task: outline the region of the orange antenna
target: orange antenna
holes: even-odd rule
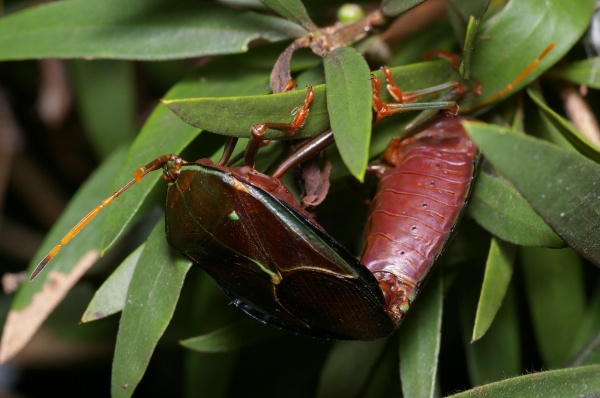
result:
[[[471,111],[482,107],[502,97],[514,89],[515,86],[538,65],[545,56],[555,47],[556,43],[553,42],[532,62],[510,83],[505,87],[501,90],[495,94],[481,102],[471,107],[462,108],[466,111]]]
[[[180,169],[185,162],[180,158],[172,154],[168,155],[163,155],[146,165],[136,170],[132,179],[107,198],[102,201],[98,206],[91,211],[70,230],[60,241],[44,258],[36,267],[29,279],[31,281],[36,277],[61,249],[65,245],[79,233],[96,215],[136,182],[141,182],[143,177],[151,172],[162,168],[166,163],[170,166],[164,170],[163,179],[174,181],[177,177]]]

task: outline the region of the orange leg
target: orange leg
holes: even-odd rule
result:
[[[252,127],[252,134],[245,152],[245,163],[247,166],[254,167],[255,163],[255,156],[263,140],[264,135],[267,129],[273,129],[281,131],[285,134],[291,136],[297,132],[301,128],[305,121],[309,111],[309,107],[314,97],[314,91],[311,87],[307,87],[307,93],[302,107],[297,111],[293,120],[289,123],[265,122],[257,124]],[[286,87],[286,91],[290,89],[290,83]]]
[[[424,89],[415,91],[402,93],[401,89],[394,83],[390,69],[383,66],[382,70],[386,77],[388,91],[397,102],[391,103],[385,103],[381,100],[380,93],[380,81],[374,76],[371,77],[373,88],[373,107],[376,114],[375,119],[378,121],[390,115],[409,111],[420,110],[443,109],[447,110],[450,114],[455,115],[458,111],[458,105],[453,101],[442,101],[422,103],[414,102],[428,95],[438,95],[443,92],[449,90],[452,96],[462,94],[465,90],[465,86],[460,82],[450,82]]]

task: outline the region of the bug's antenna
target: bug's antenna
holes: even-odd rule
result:
[[[39,274],[58,252],[86,226],[96,215],[136,182],[141,182],[143,177],[149,173],[163,167],[166,163],[171,162],[172,164],[168,171],[163,176],[163,178],[173,180],[177,177],[179,170],[184,163],[182,159],[173,154],[163,155],[146,165],[136,170],[134,174],[134,178],[128,182],[103,201],[79,221],[60,241],[44,258],[36,267],[28,280],[31,281]]]
[[[463,108],[460,110],[467,111],[471,111],[482,107],[502,97],[508,93],[526,76],[532,71],[551,50],[555,47],[556,43],[553,42],[510,83],[505,87],[494,95],[471,107]]]

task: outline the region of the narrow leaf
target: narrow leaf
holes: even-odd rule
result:
[[[356,397],[364,387],[369,374],[375,365],[386,345],[388,339],[380,339],[378,340],[369,342],[355,341],[339,341],[334,343],[321,374],[316,396],[321,398],[334,397]]]
[[[422,295],[408,314],[399,335],[400,365],[400,376],[404,397],[410,398],[415,397],[435,397],[438,374],[438,360],[441,342],[441,336],[443,293],[442,275],[439,271],[428,284]]]
[[[568,80],[574,83],[586,85],[595,89],[600,89],[600,57],[595,57],[554,68],[548,72],[549,76]]]
[[[483,285],[484,272],[479,262],[471,262],[464,265],[456,282],[456,288],[460,293],[456,303],[460,317],[461,333],[465,351],[469,379],[472,385],[481,385],[493,380],[498,380],[511,374],[518,374],[520,370],[520,357],[521,347],[519,333],[520,327],[516,302],[513,297],[507,295],[502,306],[496,315],[496,318],[487,333],[480,340],[473,342],[472,338],[479,297],[478,290],[471,287]]]
[[[515,289],[509,288],[503,302],[496,314],[492,325],[482,338],[467,345],[466,352],[469,374],[472,385],[482,385],[491,381],[502,380],[509,376],[517,375],[521,372],[523,367],[521,358],[522,346],[520,335],[521,321],[519,317],[519,309],[517,303],[517,295]],[[474,329],[470,324],[467,333]]]
[[[528,88],[527,92],[529,96],[536,104],[543,114],[573,146],[581,154],[598,163],[600,163],[600,149],[588,141],[581,132],[576,129],[571,123],[551,109],[538,94],[533,90]]]
[[[465,123],[467,131],[488,160],[497,168],[499,172],[509,179],[536,211],[568,244],[593,263],[600,266],[600,184],[600,165],[578,154],[562,149],[543,141],[494,126],[477,123]]]
[[[537,345],[545,365],[549,367],[557,367],[564,366],[574,353],[571,350],[578,329],[583,319],[585,306],[585,288],[582,264],[579,256],[573,251],[569,249],[562,249],[558,250],[534,248],[522,248],[520,253],[527,294]]]
[[[572,350],[575,354],[570,360],[570,365],[573,366],[600,364],[600,280],[596,280],[591,298],[588,301],[581,325],[577,332],[577,336],[573,345]]]
[[[13,60],[39,58],[101,58],[158,60],[188,58],[207,55],[246,52],[250,42],[259,39],[270,41],[278,41],[300,36],[304,33],[296,25],[283,19],[229,8],[214,2],[180,0],[176,1],[156,0],[133,0],[125,2],[118,0],[93,1],[85,0],[73,0],[53,3],[27,9],[0,19],[0,60]]]
[[[220,134],[245,138],[250,137],[251,133],[251,127],[255,124],[264,122],[289,123],[294,119],[293,111],[302,105],[306,94],[306,90],[295,90],[279,94],[231,97],[188,98],[163,101],[176,115],[186,122],[196,127]],[[304,125],[294,134],[294,138],[306,138],[323,131],[329,126],[329,119],[327,114],[325,94],[325,84],[314,87],[314,98],[309,109],[309,115]],[[265,139],[285,139],[286,135],[279,130],[268,129],[264,135]]]
[[[524,246],[534,246],[559,248],[566,246],[563,241],[533,209],[529,203],[509,183],[482,170],[478,176],[468,209],[469,213],[475,220],[479,224],[497,237],[505,241]]]
[[[127,293],[127,297],[121,318],[113,361],[111,397],[130,397],[141,379],[145,371],[157,343],[170,321],[176,306],[185,276],[191,265],[189,260],[174,254],[168,245],[165,237],[164,220],[160,221],[154,229],[148,240],[138,263],[144,265],[136,267]]]
[[[458,41],[463,44],[462,55],[462,59],[459,70],[463,79],[470,79],[470,74],[472,53],[478,41],[479,28],[481,21],[489,6],[490,0],[477,1],[463,0],[455,0],[457,1],[447,2],[449,19],[451,23]]]
[[[585,365],[600,364],[600,330],[583,348],[579,354],[577,355],[575,365]]]
[[[467,391],[449,396],[448,398],[483,398],[487,397],[494,398],[537,397],[567,397],[590,396],[600,393],[600,365],[555,370],[529,374],[477,387]]]
[[[74,72],[76,97],[79,113],[86,130],[87,135],[91,140],[97,155],[103,158],[109,155],[118,146],[128,144],[133,140],[135,129],[135,90],[134,71],[132,62],[107,61],[75,61],[70,64]]]
[[[368,154],[372,121],[372,92],[369,67],[361,54],[351,47],[343,47],[337,49],[325,56],[324,61],[327,86],[326,94],[327,98],[327,107],[331,125],[338,149],[344,162],[352,173],[359,181],[363,180],[368,158]]]
[[[246,317],[241,320],[207,334],[183,340],[179,343],[188,349],[200,352],[209,353],[227,352],[236,350],[261,343],[282,335],[283,332],[273,327],[263,325],[253,319]]]
[[[121,311],[124,305],[128,288],[136,266],[144,248],[145,244],[142,244],[125,259],[119,266],[100,287],[95,293],[93,298],[82,317],[81,322],[84,323],[104,318]]]
[[[492,238],[491,244],[486,265],[483,283],[477,309],[473,331],[472,342],[480,339],[487,331],[491,325],[503,301],[511,279],[516,251],[516,247],[511,244]]]
[[[190,125],[219,134],[247,138],[251,135],[251,125],[267,121],[274,122],[290,122],[293,118],[292,111],[302,104],[306,95],[306,90],[296,90],[280,94],[264,95],[250,95],[249,89],[244,97],[242,92],[231,94],[224,90],[213,94],[197,95],[196,98],[188,98],[182,93],[170,93],[164,102],[177,116]],[[432,62],[423,62],[392,68],[392,75],[404,91],[422,89],[447,82],[457,78],[457,74],[446,61],[434,61]],[[312,137],[322,132],[330,126],[325,85],[312,86],[316,95],[310,106],[310,112],[305,124],[294,136],[294,138]],[[285,135],[278,131],[268,129],[265,135],[265,139],[286,139]],[[232,73],[236,73],[231,67],[232,61],[219,65]],[[392,101],[385,90],[382,94],[382,101]],[[380,79],[385,79],[380,70],[372,73]],[[369,108],[371,95],[370,82],[369,87]],[[226,95],[239,95],[234,97],[226,97]],[[223,79],[231,77],[224,74]],[[388,136],[384,141],[390,141]]]
[[[308,32],[314,32],[319,30],[310,18],[305,7],[301,0],[261,0],[261,2],[282,16],[300,25]]]
[[[399,15],[411,9],[424,2],[426,0],[383,0],[381,6],[382,13],[386,16],[391,17]]]

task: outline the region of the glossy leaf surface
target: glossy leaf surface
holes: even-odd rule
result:
[[[480,339],[486,332],[492,323],[503,301],[511,279],[514,263],[516,251],[516,247],[508,243],[492,238],[490,249],[486,265],[486,269],[483,282],[474,325],[472,341]]]
[[[482,226],[499,238],[512,243],[525,246],[564,247],[565,243],[544,221],[514,187],[509,183],[482,170],[478,176],[468,210],[469,214]]]
[[[221,98],[215,98],[217,95],[192,98],[187,98],[183,95],[170,95],[169,98],[182,98],[164,101],[166,105],[185,122],[197,127],[219,134],[240,137],[250,137],[250,126],[264,121],[281,122],[290,122],[292,118],[291,111],[303,103],[306,94],[305,90],[296,90],[285,93],[268,95]],[[398,67],[391,69],[394,79],[401,85],[402,89],[410,91],[443,83],[456,77],[456,73],[448,63],[443,61],[435,61]],[[327,129],[330,124],[327,111],[327,106],[324,85],[313,86],[315,97],[310,107],[310,116],[300,130],[295,134],[294,138],[303,138],[313,136]],[[281,139],[286,137],[279,131],[266,130],[265,139]],[[372,73],[382,80],[383,76],[379,70]],[[384,94],[384,101],[391,101],[390,97]]]
[[[57,58],[98,58],[156,60],[196,57],[205,55],[247,52],[249,42],[258,38],[270,41],[284,40],[303,34],[297,25],[279,18],[261,15],[251,12],[241,12],[210,2],[179,0],[175,1],[155,0],[135,0],[124,3],[118,0],[110,0],[99,2],[84,0],[74,0],[31,8],[4,18],[0,22],[0,60],[13,60],[52,57]]]
[[[535,210],[568,244],[593,263],[600,266],[600,210],[598,199],[600,195],[600,165],[577,153],[571,152],[534,138],[521,135],[499,127],[467,122],[466,127],[469,134],[489,161],[506,177],[511,181]]]
[[[335,50],[324,57],[325,74],[327,85],[326,93],[328,114],[330,119],[330,123],[340,155],[350,171],[359,181],[363,180],[367,164],[372,122],[372,90],[368,66],[361,54],[351,47],[344,47]]]
[[[490,39],[479,41],[472,58],[473,77],[483,82],[483,94],[473,101],[469,101],[468,106],[479,104],[502,90],[526,69],[543,51],[550,43],[556,43],[555,48],[510,92],[513,93],[536,78],[562,57],[582,35],[592,14],[593,8],[593,1],[583,1],[575,3],[565,1],[549,3],[543,0],[512,0],[500,12],[483,22],[479,30],[479,37]]]

